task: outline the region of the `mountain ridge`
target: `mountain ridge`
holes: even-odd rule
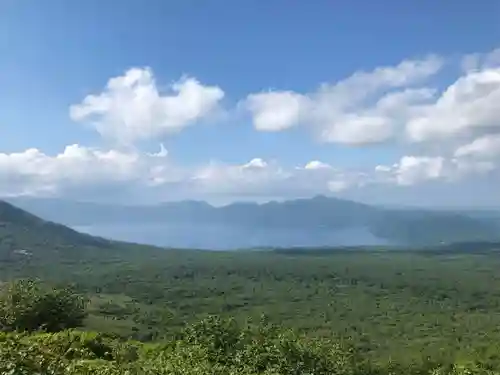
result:
[[[318,230],[333,232],[355,228],[363,228],[372,234],[399,246],[422,246],[469,241],[496,241],[500,239],[498,227],[495,222],[480,218],[475,218],[456,212],[433,211],[428,209],[390,209],[342,199],[320,196],[277,202],[256,203],[252,202],[237,202],[223,206],[217,207],[203,201],[189,201],[169,202],[148,206],[133,206],[37,199],[9,199],[10,202],[45,219],[71,226],[122,224],[134,226],[152,224],[159,226],[177,224],[195,228],[205,225],[216,225],[229,228],[246,228],[250,231],[276,230],[303,231],[306,235],[315,236]],[[265,246],[274,246],[277,244],[269,243]],[[327,245],[336,246],[335,242]]]

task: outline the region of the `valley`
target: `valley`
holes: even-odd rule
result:
[[[81,329],[99,332],[123,339],[156,342],[179,334],[187,324],[192,324],[213,315],[234,319],[241,324],[250,319],[258,322],[264,315],[267,321],[315,340],[346,340],[356,345],[365,357],[378,363],[384,363],[390,358],[407,365],[428,357],[441,361],[466,361],[482,356],[487,360],[500,341],[500,277],[497,271],[500,266],[500,243],[480,242],[416,249],[385,247],[266,248],[259,251],[205,251],[156,247],[106,240],[79,233],[61,225],[50,223],[6,203],[0,203],[0,278],[2,282],[28,278],[35,278],[56,286],[70,285],[89,299],[88,314]]]

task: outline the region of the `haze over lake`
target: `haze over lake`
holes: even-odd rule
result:
[[[204,249],[225,250],[256,247],[269,247],[336,246],[385,245],[392,244],[388,241],[377,237],[365,228],[361,227],[342,229],[333,231],[321,228],[315,229],[281,229],[251,228],[240,226],[233,226],[213,224],[199,224],[195,225],[185,224],[159,223],[155,224],[104,224],[85,226],[73,226],[74,229],[87,233],[112,239],[135,242],[167,247],[194,248]]]
[[[419,247],[461,242],[500,240],[499,223],[496,216],[479,212],[444,211],[414,208],[388,208],[321,195],[315,197],[260,204],[249,202],[236,202],[219,208],[203,201],[179,201],[147,206],[132,206],[51,199],[10,199],[11,203],[44,219],[69,226],[79,231],[106,238],[169,247],[225,250],[239,248],[272,247],[399,246]]]

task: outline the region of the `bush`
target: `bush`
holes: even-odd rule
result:
[[[461,365],[453,363],[447,364],[425,360],[408,365],[403,365],[391,362],[387,364],[371,364],[349,345],[339,342],[310,339],[266,324],[240,326],[233,320],[225,320],[215,317],[211,317],[201,322],[189,326],[177,337],[164,343],[148,344],[121,341],[99,333],[71,330],[55,333],[0,333],[0,374],[93,375],[307,375],[500,375],[497,367],[484,364],[477,361]]]
[[[30,332],[39,330],[43,330],[49,332],[57,332],[62,330],[81,326],[86,315],[86,303],[84,299],[69,289],[61,289],[49,288],[44,286],[38,282],[30,280],[21,280],[10,283],[4,286],[0,293],[0,329],[3,331],[26,331]]]
[[[4,335],[0,336],[0,374],[13,374],[17,375],[32,374],[40,374],[55,375],[64,374],[64,363],[55,352],[48,351],[38,345],[28,345],[24,342],[25,336],[18,334],[12,335]]]
[[[43,347],[53,353],[70,360],[77,359],[103,359],[108,360],[113,359],[113,351],[117,343],[100,333],[88,332],[82,332],[69,330],[67,331],[52,333],[44,333],[30,336],[24,342]]]

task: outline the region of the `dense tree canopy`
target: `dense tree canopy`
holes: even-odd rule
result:
[[[403,365],[392,361],[376,363],[365,358],[362,352],[346,343],[322,339],[311,339],[266,323],[240,325],[233,320],[225,320],[215,317],[210,317],[204,321],[188,326],[175,338],[152,344],[129,341],[121,341],[113,337],[91,332],[67,331],[27,335],[19,334],[0,334],[0,374],[29,374],[66,375],[81,374],[112,375],[116,374],[171,375],[237,374],[250,375],[264,374],[271,375],[389,375],[396,374],[419,375],[496,375],[500,373],[491,370],[492,362],[458,363],[431,361],[427,359]]]
[[[56,332],[65,329],[81,326],[86,315],[85,306],[85,301],[82,297],[75,294],[69,289],[59,289],[49,288],[36,281],[30,280],[21,280],[3,285],[0,292],[0,329],[3,331],[25,331],[32,332],[38,330],[43,330],[49,332]]]
[[[0,373],[19,374],[336,374],[418,375],[500,374],[500,273],[499,245],[492,243],[469,243],[434,249],[400,250],[351,248],[347,249],[270,249],[259,251],[217,252],[165,249],[105,241],[49,226],[53,233],[44,229],[45,223],[29,219],[16,223],[0,223],[0,334]],[[22,278],[39,278],[42,282],[29,281]],[[80,331],[67,331],[76,326]]]

